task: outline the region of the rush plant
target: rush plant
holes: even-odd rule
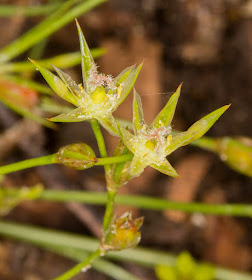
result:
[[[72,111],[50,118],[51,122],[76,122],[89,121],[96,138],[101,158],[97,157],[91,147],[84,143],[73,144],[63,147],[56,153],[52,155],[16,164],[16,169],[12,164],[12,171],[38,165],[57,163],[66,165],[72,168],[81,169],[86,169],[96,165],[104,165],[107,188],[107,200],[103,223],[102,236],[99,246],[90,256],[67,272],[54,280],[70,279],[79,272],[87,270],[96,259],[111,251],[118,251],[136,246],[140,242],[141,235],[139,230],[143,222],[143,218],[132,219],[132,214],[128,212],[117,218],[114,209],[115,199],[118,188],[125,184],[134,177],[139,176],[147,165],[169,176],[178,177],[177,173],[166,158],[178,148],[189,144],[196,140],[206,133],[224,112],[228,109],[229,105],[224,106],[207,115],[192,125],[187,131],[174,134],[172,130],[171,124],[181,90],[181,84],[165,106],[149,126],[145,123],[140,95],[134,90],[132,130],[119,124],[112,114],[129,94],[133,88],[142,65],[129,67],[124,70],[116,77],[99,73],[78,22],[77,27],[80,41],[82,73],[83,80],[82,84],[77,84],[70,76],[54,66],[57,76],[37,62],[31,59],[30,60],[41,73],[51,88],[56,94],[76,107]],[[108,156],[100,125],[119,140],[118,145],[112,157]],[[6,171],[2,166],[1,173],[8,173],[8,165]]]

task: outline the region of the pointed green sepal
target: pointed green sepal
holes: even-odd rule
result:
[[[133,110],[133,123],[134,133],[137,134],[137,133],[145,124],[143,113],[143,111],[141,99],[139,95],[134,88]]]
[[[76,98],[73,95],[68,89],[66,85],[64,84],[62,80],[45,68],[35,61],[30,59],[30,60],[40,72],[49,85],[55,93],[63,99],[75,105],[77,104]]]
[[[88,79],[90,75],[90,73],[93,69],[94,67],[96,71],[96,65],[94,61],[89,48],[82,31],[79,24],[77,20],[76,19],[76,24],[77,26],[80,44],[81,56],[82,66],[83,84],[85,90],[89,92],[89,88]]]
[[[136,177],[140,175],[149,164],[143,159],[139,157],[137,157],[136,154],[133,158],[129,168],[129,173],[132,177]]]
[[[117,100],[117,107],[123,102],[128,95],[132,89],[138,76],[140,71],[143,64],[142,62],[136,69],[135,69],[131,71],[124,81],[122,85],[122,89],[119,98]]]
[[[118,129],[117,124],[113,116],[111,115],[104,117],[98,117],[97,119],[99,122],[111,135],[119,137],[118,136],[120,135]]]
[[[172,139],[171,143],[165,148],[166,156],[170,154],[175,150],[180,147],[187,145],[196,140],[205,134],[213,125],[219,118],[230,106],[231,105],[226,105],[214,111],[201,119],[195,123],[185,132],[180,133],[172,138]]]
[[[120,84],[125,82],[126,79],[129,75],[135,68],[135,65],[131,65],[133,66],[128,67],[121,72],[115,79],[116,84]]]
[[[157,128],[161,126],[166,126],[166,127],[170,125],[173,118],[178,100],[179,96],[180,96],[181,88],[182,84],[180,84],[176,91],[171,97],[165,106],[157,116],[153,122],[150,127],[154,127]]]
[[[67,87],[68,89],[72,94],[75,98],[76,103],[73,105],[78,106],[78,98],[82,98],[83,96],[83,95],[80,88],[76,83],[71,77],[71,76],[65,73],[61,70],[55,66],[53,65],[52,65],[54,69],[59,76]]]
[[[57,116],[50,118],[49,120],[53,122],[81,122],[86,120],[91,119],[90,115],[85,113],[82,108],[77,108],[68,113],[63,113]]]
[[[122,127],[118,124],[118,130],[122,138],[122,140],[128,149],[133,153],[135,153],[135,149],[133,145],[133,141],[134,135],[133,135],[126,129]]]
[[[161,164],[154,163],[150,165],[150,166],[154,168],[160,172],[166,175],[173,177],[177,177],[179,176],[176,171],[169,162],[165,159]]]

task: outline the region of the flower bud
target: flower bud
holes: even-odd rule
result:
[[[59,149],[58,154],[57,152],[58,161],[63,164],[69,167],[80,170],[86,169],[92,167],[97,161],[97,159],[94,152],[91,147],[84,143],[76,143],[78,144],[73,144],[65,146]]]
[[[112,224],[108,233],[106,236],[106,242],[103,246],[105,250],[119,251],[125,249],[135,247],[140,241],[141,237],[141,233],[138,231],[141,226],[143,222],[143,217],[138,218],[134,220],[133,221],[132,216],[130,212],[126,212],[120,217]]]

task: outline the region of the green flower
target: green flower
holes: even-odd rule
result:
[[[166,158],[167,156],[180,147],[187,145],[204,135],[223,113],[228,109],[229,105],[224,106],[209,114],[192,125],[187,131],[179,133],[173,137],[172,133],[171,124],[181,89],[181,84],[176,91],[149,127],[144,121],[141,97],[134,90],[133,113],[133,123],[134,135],[126,129],[118,125],[120,134],[125,145],[134,155],[129,170],[130,176],[139,176],[143,171],[146,166],[150,166],[165,174],[176,178],[178,175],[174,168],[171,165]]]
[[[31,61],[41,73],[54,92],[62,98],[76,106],[77,108],[68,113],[64,113],[50,119],[51,121],[58,122],[78,122],[93,119],[97,119],[105,129],[107,129],[112,135],[118,135],[117,126],[112,114],[128,95],[132,88],[138,75],[142,65],[135,67],[135,65],[127,68],[123,71],[115,78],[111,76],[98,73],[97,68],[80,27],[77,22],[82,59],[82,67],[83,85],[79,85],[67,74],[55,67],[54,68],[59,77],[56,76],[48,70],[32,60]]]

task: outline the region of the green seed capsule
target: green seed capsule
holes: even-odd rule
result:
[[[105,100],[106,93],[104,87],[102,86],[100,86],[96,88],[92,94],[92,100],[94,104],[99,104],[104,102]]]

